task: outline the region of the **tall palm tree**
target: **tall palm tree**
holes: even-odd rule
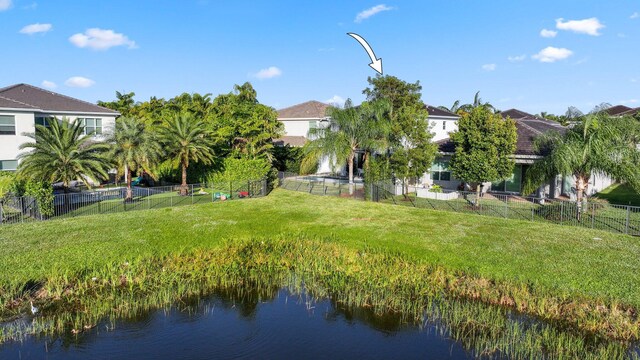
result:
[[[54,182],[62,182],[65,192],[69,189],[70,183],[75,180],[84,181],[88,179],[95,180],[108,178],[107,172],[111,165],[106,155],[109,149],[109,144],[98,142],[93,142],[90,136],[85,136],[83,124],[78,121],[71,123],[65,117],[60,121],[56,119],[50,120],[47,126],[37,125],[35,133],[25,135],[34,140],[23,144],[19,148],[31,150],[20,155],[19,173],[31,178]],[[92,185],[87,182],[88,186]]]
[[[439,106],[438,108],[442,109],[443,110],[448,111],[452,113],[457,114],[460,108],[460,105],[461,101],[456,99],[450,108],[448,108],[445,106]]]
[[[480,91],[477,91],[474,97],[473,103],[461,105],[456,113],[464,112],[468,113],[472,111],[474,109],[479,107],[483,107],[491,111],[492,112],[496,112],[496,108],[491,104],[488,102],[483,102],[482,98],[480,96]]]
[[[171,159],[175,165],[179,165],[182,170],[182,181],[180,191],[181,195],[188,195],[187,178],[187,170],[191,161],[198,162],[208,165],[212,162],[214,155],[213,149],[214,143],[211,137],[212,135],[205,125],[203,121],[188,113],[183,113],[176,116],[170,120],[159,130],[160,140],[167,154]]]
[[[607,175],[617,180],[627,182],[640,189],[640,151],[636,149],[637,138],[627,135],[624,128],[616,124],[616,119],[612,119],[601,113],[587,115],[584,121],[571,128],[564,134],[553,132],[539,138],[535,144],[538,152],[546,153],[543,159],[533,164],[526,172],[523,193],[531,193],[549,179],[553,178],[559,174],[565,176],[573,176],[576,180],[576,188],[578,205],[579,209],[588,189],[589,181],[592,175]]]
[[[111,135],[107,142],[112,143],[111,156],[118,165],[123,168],[127,185],[126,201],[133,198],[131,183],[132,181],[132,171],[137,170],[143,170],[151,173],[150,168],[154,163],[158,161],[162,153],[162,148],[156,138],[155,134],[147,129],[142,121],[137,118],[129,117],[119,117],[116,122],[115,131]]]
[[[346,161],[348,166],[350,193],[353,193],[354,175],[353,169],[355,156],[358,149],[370,150],[382,146],[389,128],[388,116],[384,115],[386,109],[390,108],[390,105],[364,103],[358,107],[353,107],[351,100],[347,100],[343,108],[331,108],[328,113],[331,119],[326,126],[320,126],[309,131],[309,138],[313,140],[306,145],[306,155],[303,161],[303,167],[310,167],[318,163],[322,157],[328,157],[331,163]]]

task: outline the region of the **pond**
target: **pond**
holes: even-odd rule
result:
[[[303,295],[293,295],[286,290],[279,290],[268,296],[250,295],[238,301],[238,297],[220,292],[200,300],[195,299],[167,309],[147,312],[130,319],[99,323],[93,328],[76,335],[69,333],[59,337],[31,337],[22,342],[10,342],[0,346],[0,359],[171,359],[258,358],[310,358],[425,359],[464,359],[472,357],[460,344],[450,339],[433,325],[421,327],[406,324],[394,315],[376,316],[366,309],[347,310],[328,300],[310,301]]]

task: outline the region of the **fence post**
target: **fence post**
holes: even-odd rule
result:
[[[192,206],[194,203],[194,187],[192,183],[191,188],[191,194]]]
[[[150,189],[146,190],[148,191],[148,197],[147,195],[148,201],[148,209],[151,209],[151,200]]]
[[[564,205],[564,201],[561,201],[561,206],[560,221],[561,226],[563,222]]]
[[[630,216],[630,206],[627,206],[627,212],[626,221],[625,230],[625,234],[629,234],[629,230]]]
[[[247,189],[248,197],[251,198],[251,182],[249,179],[247,182]]]
[[[591,204],[592,210],[592,229],[594,228],[595,216],[595,204],[593,203]]]
[[[233,197],[233,188],[232,181],[230,181],[229,186],[229,199],[231,200]]]
[[[21,197],[20,200],[20,206],[21,222],[24,223],[24,197]]]
[[[0,224],[4,223],[3,222],[3,200],[0,199]]]

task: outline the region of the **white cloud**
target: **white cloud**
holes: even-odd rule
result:
[[[278,67],[272,66],[271,67],[264,69],[261,70],[254,74],[252,75],[255,77],[259,79],[269,79],[281,76],[282,75],[282,71]]]
[[[47,23],[43,24],[37,23],[33,24],[31,24],[24,27],[20,30],[20,33],[24,34],[31,35],[38,33],[44,33],[48,32],[52,29],[52,25]]]
[[[355,18],[354,22],[359,23],[366,19],[384,11],[388,11],[393,9],[393,7],[386,6],[385,4],[381,4],[372,7],[368,9],[364,10],[357,14],[356,18]]]
[[[42,81],[41,86],[43,86],[45,88],[53,89],[57,88],[57,84],[53,82],[47,80],[43,80],[45,81]]]
[[[632,104],[636,104],[640,101],[637,99],[631,99],[627,100],[622,100],[618,102],[623,105]]]
[[[336,106],[343,106],[346,100],[338,95],[334,95],[333,97],[323,102]]]
[[[95,81],[84,77],[79,76],[75,76],[70,78],[65,81],[65,85],[69,87],[86,88],[93,86],[95,83]]]
[[[12,0],[0,0],[0,11],[4,11],[7,10],[12,7]]]
[[[540,36],[547,38],[555,38],[558,32],[553,30],[543,29],[540,32]]]
[[[556,29],[571,31],[576,33],[587,34],[593,36],[598,36],[602,34],[598,31],[605,27],[596,17],[580,20],[571,20],[565,21],[562,17],[556,20]]]
[[[492,71],[496,70],[497,65],[492,63],[493,64],[486,64],[482,65],[482,69],[485,71]]]
[[[526,55],[524,54],[522,55],[514,56],[510,56],[506,59],[511,62],[520,62],[525,60],[526,59]]]
[[[636,78],[632,78],[631,77],[630,82],[635,83],[637,83],[639,80]]]
[[[564,48],[548,47],[543,49],[537,54],[533,55],[532,58],[541,62],[548,63],[552,63],[561,60],[565,59],[573,55],[573,53],[571,50]]]
[[[69,38],[69,41],[79,48],[90,48],[94,50],[106,50],[112,47],[121,46],[125,46],[132,49],[137,47],[136,43],[128,38],[127,36],[121,33],[117,33],[112,30],[107,30],[96,28],[92,28],[85,31],[85,33],[79,33],[74,35]]]
[[[635,19],[640,18],[640,13],[638,12],[634,12],[630,17],[630,19]]]

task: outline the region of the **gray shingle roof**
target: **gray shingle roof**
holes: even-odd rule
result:
[[[456,114],[433,106],[427,105],[427,109],[429,113],[430,116],[435,116],[452,117],[459,118],[459,115]]]
[[[604,110],[605,113],[611,116],[618,116],[626,114],[630,112],[635,109],[622,105],[617,105],[611,107]]]
[[[0,89],[0,97],[27,105],[27,108],[39,109],[43,111],[79,113],[96,113],[118,115],[118,112],[84,101],[26,84],[18,84]]]
[[[543,119],[537,118],[530,114],[514,109],[500,113],[505,118],[510,117],[515,121],[517,136],[515,155],[524,155],[528,156],[545,155],[536,153],[534,143],[536,138],[545,133],[552,131],[556,131],[562,133],[566,132],[567,128],[555,122]],[[444,139],[437,142],[440,152],[451,153],[455,151],[455,147],[453,143],[450,139]],[[518,119],[511,116],[518,116]]]
[[[514,120],[527,119],[536,119],[536,116],[517,109],[508,109],[510,110],[503,111],[499,113],[503,118],[505,118],[509,117]]]
[[[305,118],[315,118],[320,119],[326,117],[327,109],[332,106],[318,101],[313,100],[282,109],[278,110],[278,119]]]
[[[38,109],[30,105],[20,102],[1,96],[0,97],[0,108],[21,109]]]

